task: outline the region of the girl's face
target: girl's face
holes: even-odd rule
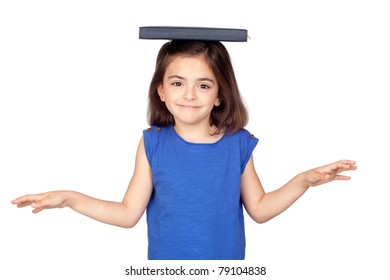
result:
[[[209,126],[211,112],[214,106],[220,106],[220,101],[218,95],[218,83],[214,74],[206,62],[204,56],[176,56],[168,66],[164,76],[163,82],[158,88],[158,93],[161,99],[166,105],[168,109],[175,119],[175,125],[202,125]]]

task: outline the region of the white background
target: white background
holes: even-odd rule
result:
[[[96,222],[67,209],[45,211],[37,215],[31,214],[30,208],[18,209],[10,203],[12,199],[27,193],[35,193],[59,189],[72,189],[106,200],[121,200],[132,174],[136,148],[143,129],[147,128],[146,111],[147,92],[157,53],[164,41],[138,40],[138,27],[146,25],[162,25],[246,28],[251,39],[246,43],[224,43],[231,55],[241,91],[249,107],[250,122],[247,128],[261,140],[254,153],[256,167],[266,192],[278,188],[299,172],[344,158],[357,160],[359,170],[351,172],[352,180],[347,182],[335,182],[311,189],[287,211],[267,223],[259,225],[246,218],[247,246],[247,260],[242,262],[173,262],[167,264],[217,268],[221,265],[246,265],[267,266],[267,279],[389,279],[389,218],[390,208],[388,200],[389,119],[390,67],[390,10],[385,1],[147,1],[69,1],[1,1],[0,8],[0,212],[1,217],[0,246],[0,279],[127,279],[123,271],[131,265],[156,267],[165,263],[146,261],[147,242],[145,216],[134,229],[123,229]],[[211,279],[227,279],[215,274]]]

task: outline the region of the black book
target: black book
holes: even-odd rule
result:
[[[245,29],[222,28],[200,27],[190,27],[162,26],[144,26],[139,28],[139,39],[154,39],[177,40],[194,40],[217,41],[244,42],[246,42],[248,37],[247,30]]]

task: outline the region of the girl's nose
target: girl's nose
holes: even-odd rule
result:
[[[193,87],[186,87],[184,94],[184,98],[188,100],[194,100],[196,98],[195,91]]]

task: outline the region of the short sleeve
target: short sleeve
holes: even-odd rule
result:
[[[248,131],[244,129],[240,133],[240,137],[241,167],[241,174],[243,173],[248,162],[254,150],[258,143],[259,139],[257,138],[252,134]]]

